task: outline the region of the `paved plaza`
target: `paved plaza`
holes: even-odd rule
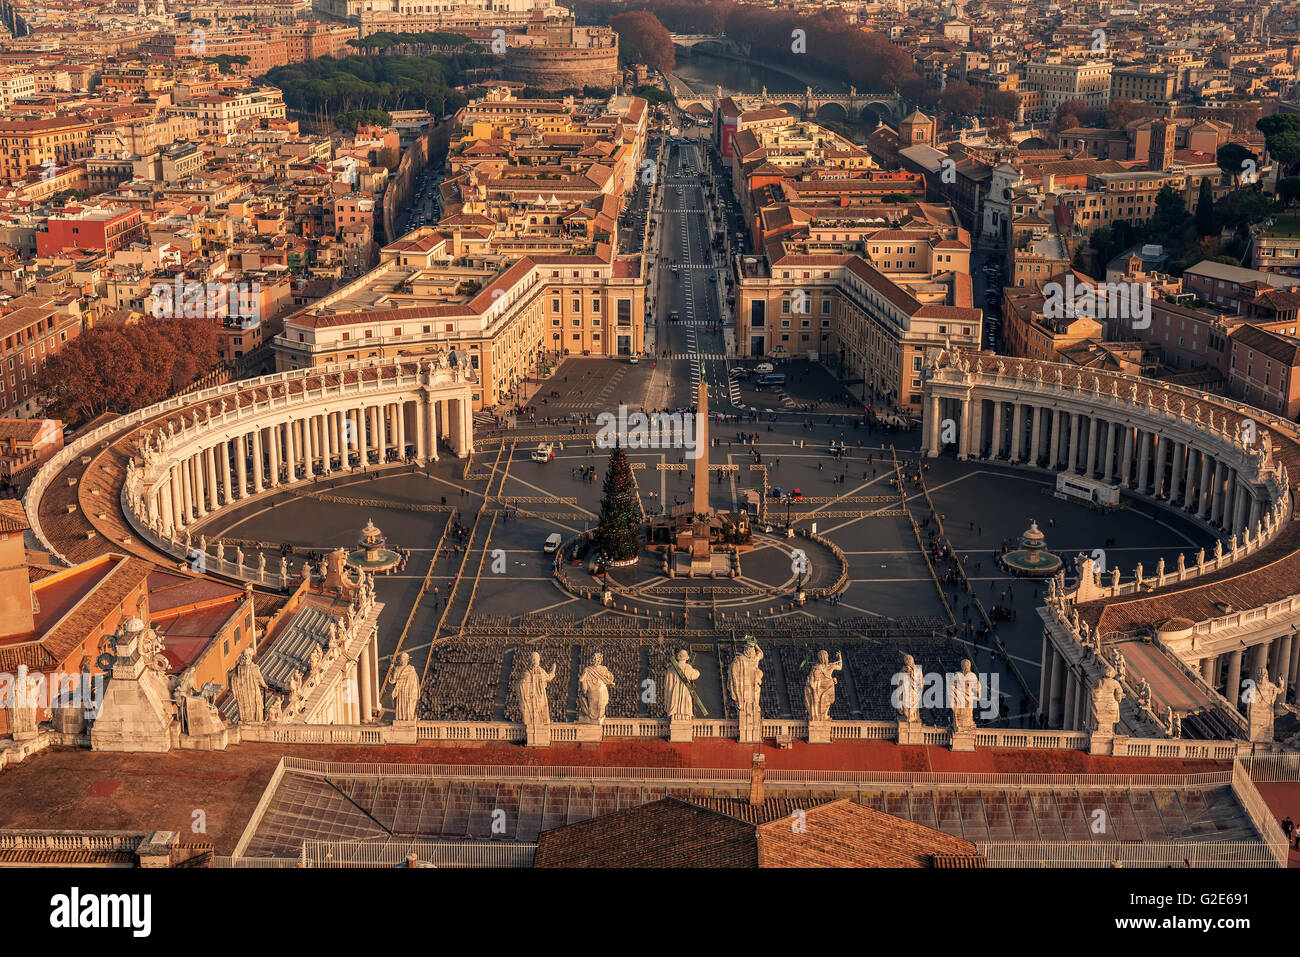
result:
[[[565,566],[563,588],[542,545],[556,531],[567,541],[596,524],[608,452],[593,447],[596,414],[647,404],[659,369],[622,361],[575,358],[562,363],[537,397],[562,396],[502,428],[476,422],[476,453],[469,461],[445,458],[427,469],[401,464],[343,474],[223,513],[206,537],[265,551],[271,568],[288,551],[293,569],[327,549],[353,546],[368,519],[410,557],[400,570],[379,578],[381,670],[405,650],[424,677],[424,710],[441,718],[509,719],[508,687],[534,649],[560,668],[553,710],[560,719],[575,708],[578,665],[600,650],[616,670],[628,676],[611,699],[611,716],[653,713],[635,692],[663,672],[670,651],[689,646],[701,671],[701,702],[713,715],[727,712],[719,678],[739,638],[755,633],[769,655],[764,714],[801,717],[801,671],[821,648],[845,654],[847,678],[837,709],[846,717],[888,718],[888,679],[909,652],[925,670],[952,670],[969,655],[977,672],[998,675],[996,715],[984,723],[1015,727],[1029,722],[1040,677],[1042,584],[1009,578],[996,564],[997,552],[1035,520],[1066,563],[1082,552],[1129,576],[1139,561],[1147,570],[1213,545],[1204,530],[1143,502],[1107,514],[1054,498],[1052,475],[944,457],[920,459],[917,429],[871,428],[849,413],[844,388],[822,367],[791,363],[789,392],[807,412],[751,390],[751,411],[711,423],[709,503],[717,510],[743,510],[746,488],[770,494],[738,577],[668,579],[650,560],[612,573],[614,600],[608,608],[599,601],[600,583],[586,567]],[[647,515],[691,500],[691,461],[679,450],[630,450],[641,505]],[[794,550],[805,555],[808,590],[843,580],[837,592],[795,606]],[[951,561],[936,555],[934,544],[940,525],[973,590],[966,592]],[[540,464],[530,458],[540,439],[555,442],[555,459]],[[848,447],[839,459],[828,451],[833,440]],[[804,537],[810,531],[840,551]]]

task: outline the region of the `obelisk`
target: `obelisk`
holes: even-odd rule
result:
[[[693,508],[696,515],[706,514],[710,512],[709,501],[709,423],[707,386],[702,378],[699,386],[695,419],[695,436],[697,451],[695,462]]]

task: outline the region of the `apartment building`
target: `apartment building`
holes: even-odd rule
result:
[[[42,406],[39,390],[39,373],[46,360],[58,352],[81,332],[82,322],[79,311],[53,298],[36,295],[28,295],[15,298],[0,297],[0,418],[28,418],[41,414]]]
[[[1173,99],[1178,87],[1178,71],[1171,67],[1159,65],[1136,65],[1124,67],[1115,67],[1111,73],[1110,100],[1135,100],[1156,103],[1165,103]]]
[[[1109,60],[1095,59],[1066,60],[1054,57],[1041,61],[1031,61],[1025,65],[1023,84],[1041,91],[1043,108],[1052,113],[1065,101],[1079,100],[1096,109],[1104,109],[1110,102],[1112,64]]]
[[[58,117],[45,119],[0,120],[0,181],[9,182],[25,178],[31,169],[40,167],[47,162],[61,167],[91,155],[92,123],[75,117]]]

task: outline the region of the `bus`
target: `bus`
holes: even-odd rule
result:
[[[786,380],[785,375],[780,373],[769,373],[759,377],[758,382],[759,385],[784,385]]]
[[[1055,497],[1065,500],[1082,502],[1101,508],[1117,508],[1120,501],[1119,487],[1069,472],[1061,472],[1057,477]]]

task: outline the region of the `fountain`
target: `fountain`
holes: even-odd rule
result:
[[[396,551],[386,548],[386,538],[370,519],[362,530],[357,549],[348,553],[347,563],[349,567],[369,573],[386,573],[397,567],[401,557]]]
[[[1044,535],[1032,519],[1030,526],[1021,536],[1021,548],[1007,552],[1000,560],[1005,570],[1019,577],[1050,577],[1062,568],[1063,562],[1058,556],[1047,550]]]

